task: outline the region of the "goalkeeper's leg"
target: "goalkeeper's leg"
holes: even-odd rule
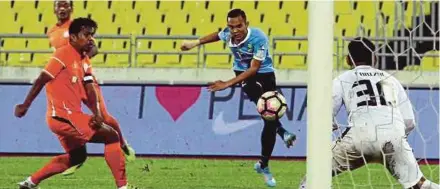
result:
[[[351,129],[347,129],[342,135],[340,139],[334,142],[332,149],[332,157],[333,155],[332,164],[332,175],[333,177],[341,173],[346,171],[350,171],[354,170],[363,166],[367,163],[372,160],[372,157],[364,155],[359,151],[355,147],[351,133],[348,131]],[[306,177],[304,177],[300,184],[299,189],[306,189]]]
[[[382,146],[384,164],[390,173],[402,184],[404,188],[417,189],[440,189],[439,185],[428,180],[424,177],[421,171],[417,161],[415,158],[411,148],[406,139],[401,139],[394,142],[387,142]]]

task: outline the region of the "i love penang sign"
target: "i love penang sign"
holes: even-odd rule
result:
[[[238,87],[214,93],[208,92],[205,86],[177,86],[114,85],[102,87],[108,110],[112,115],[118,119],[126,138],[139,154],[171,155],[256,156],[260,154],[260,137],[263,124],[256,111],[255,106]],[[41,94],[32,106],[25,118],[16,120],[12,113],[14,105],[22,101],[30,86],[26,85],[0,85],[0,118],[2,122],[0,126],[0,153],[57,153],[62,151],[58,141],[48,128],[45,121],[46,102],[44,93]],[[417,112],[417,118],[419,130],[410,135],[408,139],[418,158],[438,159],[438,132],[431,132],[438,130],[438,90],[410,89],[409,95]],[[274,156],[304,157],[306,153],[306,126],[307,120],[306,87],[290,86],[279,88],[287,100],[288,110],[282,120],[284,127],[298,135],[298,140],[294,148],[286,149],[279,138],[274,150]],[[102,153],[103,149],[101,145],[90,144],[87,150],[92,153]],[[337,118],[340,122],[345,123],[346,117],[345,110],[341,110]]]

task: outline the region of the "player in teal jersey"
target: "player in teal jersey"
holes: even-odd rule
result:
[[[233,67],[236,77],[226,81],[216,81],[212,83],[208,87],[210,91],[220,91],[240,83],[244,91],[255,104],[264,92],[276,90],[276,81],[272,58],[269,53],[268,37],[258,28],[249,27],[249,22],[247,21],[245,12],[240,9],[232,9],[227,16],[227,27],[221,31],[212,33],[197,40],[185,40],[180,49],[184,51],[189,50],[197,46],[222,40],[227,43],[234,56]],[[271,121],[264,120],[264,126],[261,137],[262,150],[260,161],[256,163],[254,167],[257,172],[263,174],[267,185],[272,187],[277,184],[269,169],[268,164],[270,158],[275,144],[277,132],[281,137],[289,149],[297,137],[283,128],[279,120]]]

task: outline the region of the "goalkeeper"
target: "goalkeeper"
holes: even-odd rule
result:
[[[333,169],[331,174],[334,176],[347,170],[354,170],[368,163],[373,162],[383,163],[392,176],[405,188],[420,189],[439,189],[439,185],[427,180],[422,173],[406,138],[410,131],[415,128],[415,119],[411,103],[403,87],[397,79],[386,72],[374,68],[376,60],[374,43],[365,38],[357,38],[348,45],[349,53],[347,60],[348,64],[355,68],[346,72],[334,79],[333,84],[333,117],[337,114],[343,103],[349,115],[349,126],[343,133],[341,137],[337,140],[332,149],[333,156],[332,165]],[[300,185],[302,189],[306,188],[305,178]]]

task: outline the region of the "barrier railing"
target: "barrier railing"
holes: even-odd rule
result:
[[[187,52],[183,52],[178,49],[180,46],[180,41],[184,39],[197,39],[197,36],[159,36],[145,35],[141,36],[121,35],[96,35],[95,39],[112,40],[125,40],[129,41],[130,47],[126,50],[108,50],[108,48],[101,48],[98,53],[105,54],[119,54],[128,55],[128,61],[131,67],[136,67],[138,64],[137,57],[143,54],[166,55],[197,55],[197,67],[206,67],[206,63],[202,57],[209,55],[230,55],[230,52],[215,52],[207,50],[202,46],[200,46],[195,50]],[[414,59],[422,57],[438,57],[438,55],[432,54],[420,54],[413,51],[414,44],[421,42],[432,42],[434,44],[438,43],[439,39],[435,37],[372,37],[371,40],[378,42],[376,45],[377,50],[376,55],[379,57],[382,69],[386,68],[385,63],[384,63],[387,57],[406,57],[407,65],[414,65]],[[307,51],[303,50],[299,51],[294,49],[282,50],[276,47],[278,42],[285,41],[300,42],[306,44],[307,42],[307,37],[303,36],[276,36],[271,38],[270,50],[273,58],[280,56],[307,56]],[[138,43],[144,40],[179,40],[175,45],[175,51],[161,50],[146,50],[142,48],[139,48]],[[334,42],[335,46],[334,51],[334,56],[340,57],[336,59],[337,70],[342,69],[343,62],[341,57],[347,56],[346,42],[353,40],[353,37],[335,37]],[[3,44],[3,40],[10,38],[31,39],[44,39],[48,36],[41,34],[0,34],[0,44]],[[6,49],[0,46],[0,54],[5,53],[51,53],[54,51],[50,48],[46,49]],[[394,40],[404,45],[407,49],[395,52],[386,52],[386,47],[392,48],[390,46],[383,43],[394,42]]]

